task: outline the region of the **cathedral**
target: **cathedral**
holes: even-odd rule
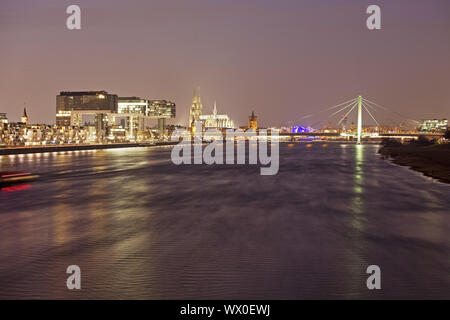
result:
[[[214,105],[213,113],[209,115],[200,115],[200,119],[204,128],[230,129],[234,129],[234,122],[225,114],[217,114],[217,107],[215,102]]]
[[[203,106],[201,100],[200,94],[200,90],[194,90],[194,95],[190,109],[189,120],[189,126],[193,127],[195,122],[202,122],[202,128],[212,128],[223,129],[234,128],[234,122],[225,114],[217,114],[217,106],[215,102],[212,114],[203,114]]]
[[[193,126],[195,122],[200,121],[200,116],[202,115],[203,111],[203,106],[201,100],[200,94],[200,90],[199,87],[196,91],[194,88],[194,95],[190,109],[189,120],[189,126]]]

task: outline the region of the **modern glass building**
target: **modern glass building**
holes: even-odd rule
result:
[[[145,99],[142,99],[138,97],[119,97],[118,108],[118,113],[121,114],[134,114],[147,115],[149,105],[149,101]]]
[[[175,118],[176,114],[176,104],[172,102],[165,100],[151,100],[149,101],[148,112],[148,116],[160,119],[163,118],[165,119],[170,118]]]
[[[72,92],[66,91],[62,91],[56,98],[56,124],[60,126],[67,126],[71,125],[71,117],[74,112],[80,113],[84,111],[87,113],[117,113],[118,109],[118,96],[114,94],[110,94],[105,91],[76,91]]]

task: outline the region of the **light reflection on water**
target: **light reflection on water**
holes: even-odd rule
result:
[[[0,193],[0,298],[281,298],[450,298],[449,219],[450,187],[380,159],[374,145],[304,144],[281,145],[279,174],[275,176],[260,176],[258,166],[176,166],[170,163],[170,148],[106,150],[60,154],[44,154],[0,157],[1,170],[22,170],[40,174],[42,178],[25,189]],[[382,271],[382,292],[366,290],[366,269],[369,264],[379,264]],[[72,263],[82,268],[82,291],[67,291],[65,268]]]
[[[353,214],[353,221],[352,223],[355,229],[362,231],[363,227],[362,221],[363,219],[362,215],[364,214],[364,199],[363,195],[364,191],[364,180],[363,176],[364,174],[363,169],[364,145],[355,145],[355,164],[354,183],[353,192],[354,190],[354,195],[351,201],[351,210]]]

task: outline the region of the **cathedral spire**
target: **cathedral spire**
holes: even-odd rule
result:
[[[217,115],[217,109],[216,102],[215,100],[214,105],[213,114],[216,115]]]
[[[28,124],[28,117],[26,109],[26,107],[24,107],[23,114],[21,117],[21,122],[27,124]]]
[[[198,87],[194,89],[194,95],[190,109],[189,120],[189,126],[190,126],[195,122],[200,120],[200,116],[203,112],[203,108],[200,95],[200,87]]]

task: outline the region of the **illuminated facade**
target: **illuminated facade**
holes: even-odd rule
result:
[[[26,125],[21,122],[18,123],[10,123],[2,130],[0,130],[0,144],[4,145],[17,146],[44,145],[66,144],[79,143],[88,143],[96,141],[96,132],[94,127],[63,127],[47,125]]]
[[[136,97],[120,97],[118,101],[118,113],[121,114],[136,114],[147,115],[147,111],[149,106],[149,101],[145,99],[143,99]]]
[[[120,97],[118,104],[118,114],[137,114],[147,116],[155,119],[168,118],[175,118],[176,114],[176,104],[172,102],[165,100],[152,100],[142,99],[138,97]]]
[[[28,117],[27,112],[25,107],[23,113],[23,114],[21,118],[21,122],[27,125],[29,120]]]
[[[63,91],[56,98],[56,125],[61,126],[80,125],[82,114],[97,114],[116,113],[118,109],[118,96],[114,94],[110,94],[105,91],[87,91],[69,92]]]
[[[418,130],[424,132],[442,132],[447,130],[448,126],[448,120],[446,119],[439,120],[435,119],[431,120],[424,120],[419,126]]]
[[[163,100],[151,100],[149,104],[148,113],[150,117],[158,119],[158,130],[161,132],[165,132],[166,128],[166,119],[171,118],[175,118],[176,114],[176,107],[175,103],[169,101]]]
[[[151,100],[150,99],[149,104],[147,111],[148,116],[149,116],[160,119],[175,118],[176,116],[176,104],[172,102],[164,100]]]
[[[121,129],[127,129],[128,135],[127,135],[130,140],[136,140],[137,136],[145,129],[146,125],[146,119],[148,112],[149,101],[146,99],[142,99],[138,97],[120,97],[118,104],[118,114],[110,114],[110,123],[114,125],[116,124],[116,118],[126,118],[121,120],[122,124],[117,128],[113,128],[111,132],[112,135],[120,133],[121,136]]]
[[[139,137],[145,137],[144,131],[149,128],[147,119],[157,119],[160,131],[164,133],[165,127],[165,119],[170,118],[174,118],[176,114],[176,107],[175,103],[164,100],[150,100],[137,97],[119,97],[114,94],[110,94],[105,91],[80,91],[76,92],[61,92],[56,98],[56,125],[66,127],[80,127],[86,125],[95,129],[97,142],[101,143],[106,139],[111,140],[115,140],[125,135],[129,141],[136,141]],[[90,122],[86,124],[85,117],[94,116],[94,126]]]
[[[175,118],[176,114],[176,107],[175,103],[165,100],[152,100],[142,99],[138,97],[120,97],[118,105],[118,117],[125,115],[128,117],[127,122],[127,127],[130,132],[130,137],[135,137],[146,128],[146,119],[158,119],[158,128],[161,132],[165,132],[166,119],[171,118]]]
[[[203,106],[201,100],[200,94],[200,90],[198,89],[194,91],[194,96],[191,104],[189,118],[189,126],[193,126],[193,123],[201,120],[200,117],[202,115],[203,111]]]
[[[6,127],[7,123],[8,125],[8,121],[7,114],[5,113],[0,113],[0,127]]]
[[[214,105],[213,114],[207,115],[200,115],[199,118],[202,123],[203,128],[212,128],[223,129],[234,128],[234,122],[225,114],[217,114],[217,109],[216,102]]]
[[[256,117],[253,111],[251,115],[249,118],[248,124],[248,128],[251,129],[257,130],[258,127],[257,122],[257,115]]]

